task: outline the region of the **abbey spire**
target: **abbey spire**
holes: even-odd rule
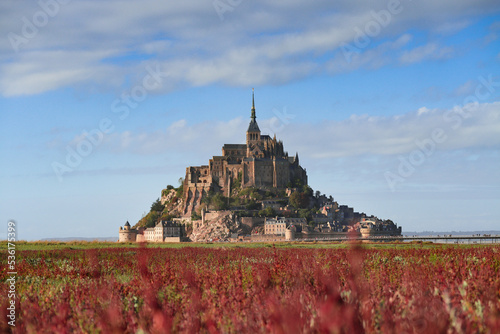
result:
[[[251,116],[251,120],[249,126],[247,130],[247,143],[248,145],[251,141],[252,142],[260,141],[260,133],[261,133],[256,120],[255,104],[254,99],[254,91],[252,88],[252,101]]]
[[[255,108],[254,95],[254,90],[252,87],[252,100],[251,117],[252,121],[255,122],[256,120]]]

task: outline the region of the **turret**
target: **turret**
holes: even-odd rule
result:
[[[123,227],[124,228],[120,227],[119,232],[119,242],[135,242],[138,231],[135,229],[131,228],[130,223],[127,221]]]

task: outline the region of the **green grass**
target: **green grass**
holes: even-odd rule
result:
[[[345,242],[304,242],[296,241],[294,242],[278,242],[272,243],[256,242],[252,243],[248,242],[208,243],[195,243],[191,242],[179,243],[148,243],[146,247],[163,248],[204,247],[209,248],[249,248],[266,247],[287,248],[322,248],[341,249],[350,248],[353,244]],[[117,248],[138,248],[140,245],[136,243],[128,243],[88,241],[74,241],[68,242],[46,241],[17,241],[15,243],[17,251],[32,250],[53,250],[76,249],[94,249]],[[457,247],[461,248],[486,247],[496,244],[443,244],[428,242],[416,243],[418,242],[410,243],[394,242],[396,243],[360,243],[362,247],[370,249],[396,249],[427,248]],[[6,241],[0,241],[0,251],[7,251],[7,245]]]

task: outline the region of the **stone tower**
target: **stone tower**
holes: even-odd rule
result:
[[[119,232],[119,242],[135,242],[138,231],[135,229],[131,228],[130,223],[127,221],[124,226],[123,229],[120,225]]]
[[[251,120],[248,128],[246,134],[246,140],[247,146],[255,145],[256,143],[260,142],[261,137],[261,133],[257,123],[256,120],[256,115],[254,97],[254,91],[252,88],[252,101],[251,116]]]

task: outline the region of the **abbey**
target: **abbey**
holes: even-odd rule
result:
[[[298,154],[290,158],[283,146],[283,142],[277,140],[276,135],[272,138],[268,135],[262,135],[256,120],[256,116],[254,95],[252,91],[252,98],[251,119],[246,134],[246,144],[223,144],[221,156],[213,156],[208,165],[187,167],[184,183],[184,197],[186,201],[186,214],[189,206],[195,207],[205,193],[211,190],[221,191],[228,197],[233,185],[237,184],[243,187],[272,188],[283,189],[290,185],[299,183],[303,185],[307,185],[307,177],[306,170],[300,166]]]

